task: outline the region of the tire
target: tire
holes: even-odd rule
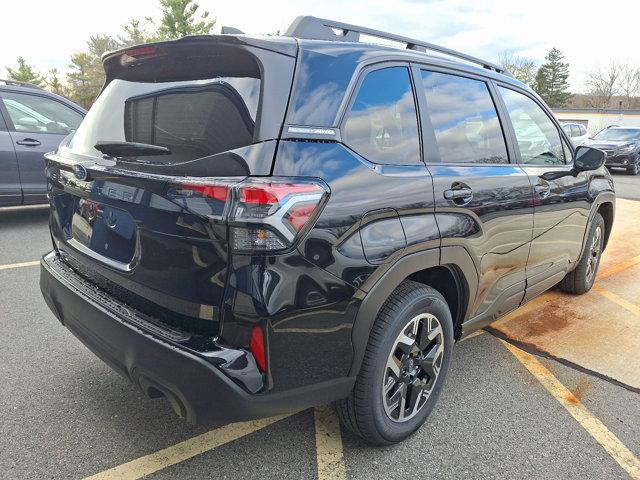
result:
[[[639,172],[640,174],[640,170],[637,159],[633,164],[632,166],[628,167],[626,171],[628,175],[638,175]]]
[[[560,289],[568,293],[575,294],[583,294],[589,291],[593,286],[599,265],[604,244],[604,239],[606,231],[604,221],[600,214],[596,213],[591,223],[585,249],[575,269],[567,274],[559,284]]]
[[[401,441],[411,435],[425,422],[437,400],[450,364],[454,339],[454,330],[450,311],[444,298],[435,289],[413,281],[403,281],[387,300],[381,309],[372,328],[362,364],[351,396],[334,404],[343,425],[370,444],[377,445],[390,445]],[[403,404],[399,399],[404,395],[407,400]],[[385,381],[389,391],[385,393]]]

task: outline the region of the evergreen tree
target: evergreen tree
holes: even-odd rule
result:
[[[157,32],[157,36],[161,39],[167,40],[180,38],[189,35],[203,35],[210,34],[215,24],[215,19],[209,21],[209,11],[204,11],[200,14],[198,14],[199,5],[193,0],[160,0],[160,4],[162,12],[162,17]]]
[[[99,93],[104,83],[105,77],[101,59],[102,55],[107,52],[117,49],[119,45],[117,41],[111,37],[106,35],[96,35],[91,37],[87,43],[88,51],[75,54],[71,57],[70,71],[67,75],[69,87],[69,95],[71,99],[85,108],[89,108]]]
[[[122,48],[151,42],[158,41],[159,39],[155,33],[150,33],[147,28],[147,24],[152,23],[149,19],[145,19],[146,24],[137,19],[132,19],[129,23],[123,27],[125,34],[118,36],[118,42]]]
[[[62,96],[66,96],[66,90],[65,86],[61,82],[58,69],[54,68],[49,71],[49,77],[46,81],[48,87],[51,92]]]
[[[563,56],[560,50],[554,47],[549,52],[545,58],[546,62],[539,68],[536,77],[534,88],[536,91],[550,107],[555,108],[566,106],[572,94],[568,91],[569,85],[568,81],[569,71],[569,64],[563,61]]]
[[[45,83],[44,79],[32,66],[28,65],[23,57],[19,56],[17,59],[18,64],[17,68],[6,67],[6,70],[10,79],[15,81],[31,83],[43,87]]]

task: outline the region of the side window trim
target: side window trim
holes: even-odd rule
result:
[[[506,83],[497,81],[495,84],[496,90],[498,86],[510,90],[523,95],[540,107],[543,112],[549,119],[555,127],[562,141],[566,142],[570,147],[572,153],[572,157],[568,163],[566,160],[564,165],[555,165],[554,168],[569,167],[573,167],[573,153],[572,143],[560,124],[553,114],[551,114],[547,108],[528,92],[513,85]],[[509,129],[512,133],[512,140],[516,153],[517,164],[523,164],[519,150],[515,148],[517,144],[517,140],[515,135],[515,131],[508,115],[508,112],[501,95],[496,91],[503,109],[504,113],[509,121],[508,123]],[[534,166],[545,167],[545,165],[525,164],[529,167]],[[546,165],[547,169],[550,166]]]
[[[427,108],[425,95],[417,94],[424,90],[421,71],[425,67],[419,64],[411,63],[411,74],[414,87],[414,96],[416,100],[416,104],[417,108],[419,129],[421,134],[421,151],[422,159],[425,164],[442,164],[439,149],[433,147],[437,145],[435,132],[429,116],[427,113]]]
[[[415,86],[414,95],[424,90],[421,71],[426,71],[456,76],[473,80],[484,82],[488,90],[500,124],[507,152],[507,163],[497,163],[485,164],[470,162],[465,163],[457,162],[443,162],[439,152],[434,128],[427,113],[428,109],[425,95],[417,95],[416,101],[419,108],[419,119],[422,131],[423,159],[427,165],[476,166],[509,166],[515,163],[515,151],[509,137],[510,122],[505,122],[504,117],[501,113],[502,106],[500,96],[494,87],[492,79],[467,72],[445,68],[440,66],[418,63],[412,63],[412,74],[414,78]]]
[[[417,80],[414,75],[411,62],[395,60],[383,60],[364,65],[355,72],[356,80],[351,82],[349,91],[345,96],[337,117],[336,125],[337,137],[340,142],[348,148],[351,149],[344,141],[344,128],[349,114],[353,105],[356,100],[362,84],[369,73],[376,71],[396,67],[403,67],[407,69],[409,75],[416,112],[416,120],[418,132],[420,163],[423,165],[425,160],[423,146],[424,145],[419,100],[417,93]],[[365,159],[371,163],[375,163],[368,159]],[[419,165],[419,163],[415,163],[411,165]]]

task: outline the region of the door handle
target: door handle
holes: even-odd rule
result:
[[[41,145],[41,142],[37,140],[30,138],[25,138],[25,139],[15,142],[19,145],[33,147]]]
[[[546,183],[540,183],[534,186],[534,190],[539,196],[544,197],[548,196],[550,193],[550,186],[549,184],[545,182]]]
[[[469,188],[453,188],[444,191],[443,193],[445,199],[454,201],[456,203],[459,203],[455,201],[461,201],[465,203],[471,200],[473,196],[473,191]]]

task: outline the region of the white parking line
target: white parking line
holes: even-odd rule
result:
[[[0,270],[19,268],[26,267],[36,266],[40,264],[40,261],[29,261],[31,262],[27,262],[8,264],[0,265]]]
[[[604,424],[592,414],[576,396],[570,391],[544,366],[532,355],[501,339],[503,344],[527,369],[542,385],[575,419],[633,479],[640,480],[640,461]]]
[[[314,408],[318,479],[319,480],[342,480],[346,479],[346,469],[339,420],[332,406],[324,406]]]

